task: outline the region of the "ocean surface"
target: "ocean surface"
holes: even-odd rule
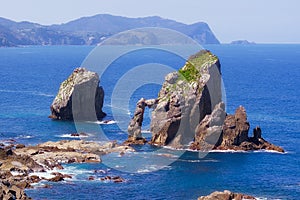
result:
[[[168,156],[176,150],[164,149],[162,154],[156,147],[146,146],[137,148],[137,153],[129,153],[122,157],[115,154],[103,156],[103,163],[95,164],[73,164],[65,165],[64,173],[72,174],[74,178],[58,183],[50,183],[52,188],[41,188],[39,184],[33,189],[27,190],[28,195],[36,199],[173,199],[196,199],[200,196],[208,194],[216,190],[229,190],[248,194],[263,199],[300,199],[300,86],[300,45],[210,45],[204,46],[218,56],[221,62],[222,73],[226,94],[227,112],[233,113],[238,106],[242,105],[246,108],[251,126],[250,132],[257,125],[261,126],[264,138],[270,142],[283,147],[287,152],[283,154],[271,152],[212,152],[201,158],[197,152],[181,152],[176,156]],[[31,46],[17,48],[0,48],[0,142],[8,142],[12,139],[27,145],[32,145],[51,140],[74,139],[68,136],[77,131],[74,123],[48,120],[49,108],[57,92],[61,82],[67,78],[75,68],[79,66],[94,47],[86,46]],[[184,64],[184,60],[175,56],[171,56],[166,53],[149,50],[126,55],[111,64],[110,68],[101,76],[101,84],[106,92],[104,110],[109,115],[103,120],[112,120],[109,124],[100,123],[96,124],[110,140],[124,141],[128,135],[117,125],[123,123],[127,125],[128,121],[116,120],[112,112],[111,99],[114,83],[126,71],[135,66],[149,62],[162,63],[177,69]],[[129,119],[134,111],[136,101],[141,97],[156,98],[160,86],[156,84],[148,84],[140,87],[134,92],[129,100],[129,106],[119,107],[118,119]],[[118,184],[109,182],[93,181],[88,181],[88,176],[102,177],[106,175],[123,177],[126,181]],[[149,131],[150,111],[147,111],[143,131],[145,137],[151,137]],[[151,163],[153,157],[165,160],[170,160],[170,164],[163,166],[157,162]],[[95,170],[103,170],[106,174],[96,173]],[[128,172],[125,165],[133,166]],[[130,83],[135,84],[139,76]]]

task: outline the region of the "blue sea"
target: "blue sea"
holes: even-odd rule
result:
[[[137,153],[129,153],[122,157],[115,154],[103,156],[103,163],[95,164],[66,164],[64,173],[72,174],[73,178],[57,183],[49,183],[52,188],[42,188],[38,187],[25,191],[34,199],[171,199],[196,199],[200,196],[205,195],[217,190],[228,190],[252,195],[261,199],[300,199],[300,86],[300,45],[208,45],[204,47],[210,50],[219,57],[226,94],[227,112],[232,114],[238,106],[242,105],[246,108],[252,129],[257,125],[261,126],[264,138],[268,141],[284,148],[287,153],[261,152],[212,152],[202,158],[197,152],[181,152],[177,157],[163,156],[174,154],[175,150],[165,149],[163,154],[156,153],[158,148],[149,146],[137,147]],[[27,145],[33,145],[43,142],[70,139],[69,134],[77,131],[73,122],[54,121],[47,118],[50,113],[49,108],[57,92],[61,82],[67,78],[75,68],[79,67],[94,47],[88,46],[29,46],[16,48],[0,48],[0,141],[5,142],[11,139]],[[101,83],[106,93],[103,111],[107,113],[105,120],[112,120],[110,124],[97,123],[108,139],[122,142],[127,138],[127,134],[118,124],[129,124],[127,120],[134,113],[135,103],[140,97],[155,98],[160,88],[158,84],[146,84],[134,91],[129,100],[129,106],[119,107],[118,120],[114,118],[111,100],[114,82],[122,77],[122,74],[135,66],[151,62],[161,63],[177,69],[184,64],[184,60],[175,56],[171,56],[166,52],[159,52],[150,50],[126,55],[111,64],[109,70],[105,72],[101,78]],[[123,177],[126,181],[122,183],[103,182],[99,180],[89,181],[88,177],[93,175],[97,179],[104,176],[94,170],[104,170],[106,175]],[[165,160],[171,160],[169,165],[163,167],[147,161],[154,156],[160,156]],[[150,111],[147,111],[143,131],[145,138],[151,137],[149,131]],[[139,79],[138,74],[130,83],[134,85]],[[134,166],[131,171],[125,170],[124,165]],[[164,72],[156,72],[164,76]],[[140,163],[149,164],[145,166]]]

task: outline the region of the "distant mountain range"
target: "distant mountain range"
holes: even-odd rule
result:
[[[131,29],[146,27],[156,27],[167,28],[175,30],[185,34],[202,44],[218,44],[220,43],[211,30],[207,23],[201,22],[189,25],[177,22],[173,20],[165,19],[157,16],[140,18],[130,18],[105,14],[101,14],[90,17],[84,17],[64,24],[47,26],[29,22],[17,22],[4,18],[0,18],[0,46],[8,46],[6,47],[25,45],[95,45],[101,42],[105,39],[117,33]]]

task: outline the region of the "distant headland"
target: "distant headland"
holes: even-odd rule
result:
[[[101,14],[89,17],[85,17],[71,21],[67,23],[56,25],[52,25],[48,26],[25,21],[23,22],[17,22],[0,17],[0,47],[9,47],[27,45],[96,45],[98,44],[107,38],[117,33],[131,29],[147,27],[155,27],[166,28],[178,31],[192,38],[201,44],[219,44],[220,42],[213,33],[207,23],[203,22],[194,23],[189,25],[172,20],[163,18],[156,16],[140,18],[130,18],[105,14]]]

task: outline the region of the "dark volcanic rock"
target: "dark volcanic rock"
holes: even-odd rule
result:
[[[234,193],[230,191],[226,190],[223,192],[217,192],[219,191],[214,192],[211,194],[206,196],[202,196],[197,199],[199,200],[256,200],[256,198],[252,196],[247,195],[238,193]]]
[[[87,70],[84,68],[76,68],[69,78],[62,83],[59,89],[59,91],[50,108],[51,112],[50,118],[61,120],[73,120],[75,117],[75,120],[93,120],[102,119],[106,114],[102,111],[104,95],[104,91],[102,87],[99,86],[99,82],[100,82],[98,74]]]

